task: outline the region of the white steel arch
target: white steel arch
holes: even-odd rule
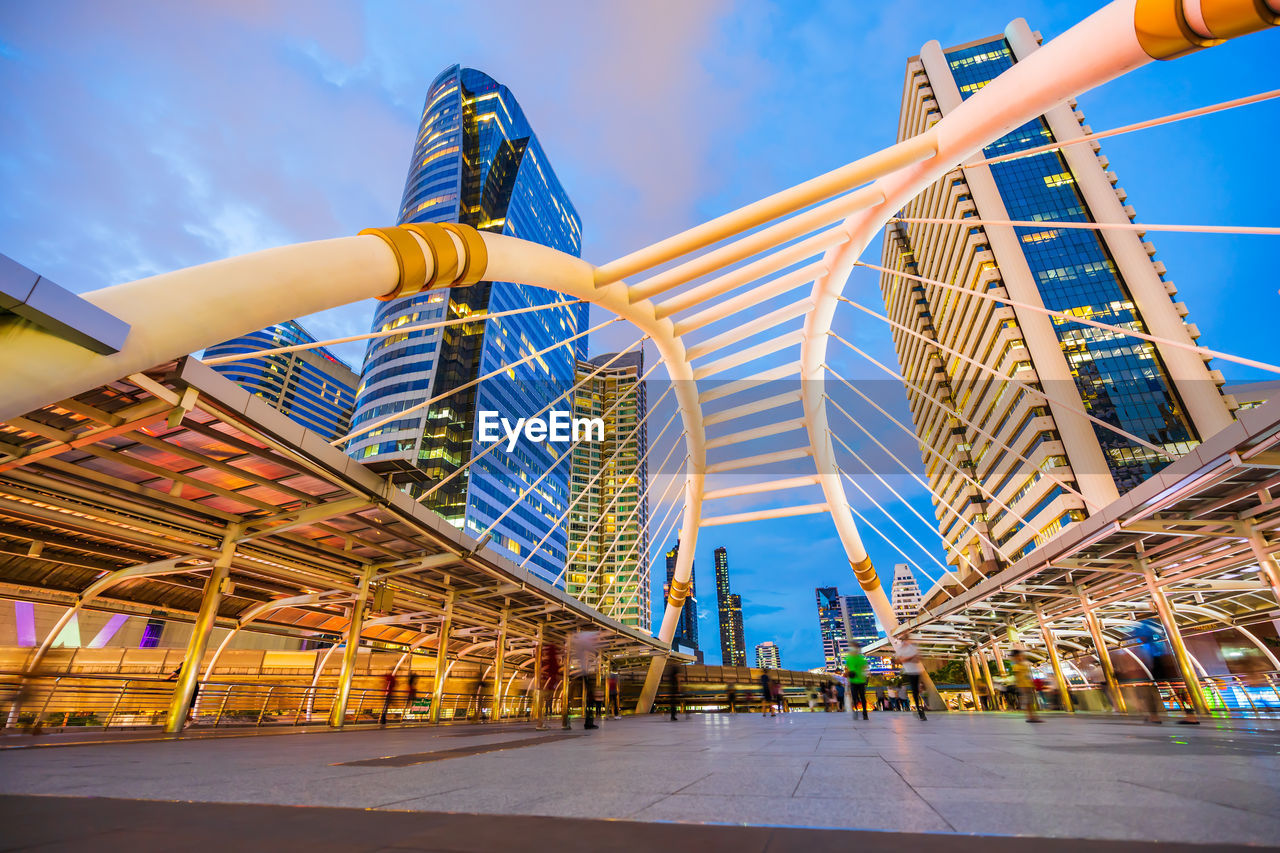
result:
[[[13,316],[0,320],[0,375],[7,377],[0,421],[188,353],[284,320],[372,297],[389,298],[435,287],[462,286],[484,279],[537,285],[592,303],[633,324],[652,339],[670,375],[685,431],[687,460],[679,558],[658,637],[670,644],[687,593],[704,500],[748,493],[740,488],[706,493],[707,473],[754,468],[811,455],[826,504],[717,517],[707,522],[730,523],[824,509],[830,512],[853,571],[891,637],[898,625],[860,536],[835,461],[825,402],[826,348],[836,308],[856,260],[877,232],[912,197],[1012,129],[1079,94],[1155,59],[1169,59],[1280,23],[1280,0],[1116,0],[1020,61],[922,134],[600,267],[540,245],[458,226],[412,225],[364,232],[357,236],[272,249],[96,291],[84,297],[132,326],[122,350],[109,356],[94,353]],[[716,414],[716,424],[800,402],[804,417],[774,424],[767,435],[804,430],[807,446],[708,466],[705,403],[740,391],[739,382],[700,396],[697,382],[792,346],[799,346],[798,362],[757,374],[756,380],[797,378],[803,390]],[[740,317],[734,329],[687,347],[688,334],[809,284],[809,293],[766,315]],[[640,701],[641,711],[650,706],[665,661],[655,657]],[[746,340],[755,344],[711,362],[694,362]],[[715,440],[724,446],[753,438],[745,430]],[[623,280],[674,261],[680,262],[634,283]],[[817,255],[819,260],[775,278],[768,277]],[[783,332],[783,324],[803,317],[803,330]],[[796,487],[794,477],[756,492]]]

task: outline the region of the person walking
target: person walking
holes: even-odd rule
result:
[[[902,663],[903,674],[910,686],[911,692],[916,704],[917,715],[922,722],[927,719],[919,688],[923,669],[918,648],[912,643],[910,634],[904,634],[903,638],[898,647],[898,655]]]
[[[773,709],[773,691],[770,678],[767,671],[763,671],[760,677],[761,695],[761,702],[762,716],[777,716]]]
[[[617,672],[611,670],[608,675],[607,679],[608,699],[608,709],[612,714],[613,719],[617,720],[621,718],[619,688],[620,690],[620,680]]]
[[[845,657],[845,667],[849,685],[850,697],[850,711],[856,714],[859,703],[861,706],[862,720],[868,720],[866,695],[867,675],[869,664],[868,660],[862,652],[860,645],[854,643]]]
[[[1026,654],[1022,649],[1014,648],[1011,652],[1014,682],[1018,695],[1019,701],[1022,705],[1026,713],[1026,722],[1031,723],[1039,723],[1044,721],[1037,713],[1037,704],[1031,668]]]

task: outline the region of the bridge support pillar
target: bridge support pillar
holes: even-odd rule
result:
[[[1113,710],[1122,714],[1127,710],[1125,700],[1118,684],[1102,630],[1091,603],[1083,590],[1076,588],[1080,600],[1086,624],[1090,633],[1111,699]]]
[[[357,595],[352,605],[352,613],[347,630],[343,655],[336,693],[329,715],[329,724],[331,728],[343,728],[350,693],[353,674],[358,659],[359,643],[368,606],[370,587],[375,571],[374,567],[367,567],[361,574]]]
[[[504,664],[507,639],[507,631],[509,610],[505,607],[501,614],[497,639],[495,645],[495,656],[493,670],[493,679],[494,683],[491,716],[492,722],[499,722],[502,715],[502,683],[504,675]]]
[[[999,710],[997,703],[997,696],[985,652],[980,647],[976,651],[977,661],[982,673],[984,682],[988,693],[988,700],[991,706],[991,710]]]
[[[1251,523],[1245,523],[1244,528],[1250,547],[1259,563],[1259,569],[1263,579],[1269,586],[1275,599],[1280,603],[1280,558],[1268,552],[1269,545],[1261,532]]]
[[[433,724],[439,723],[441,706],[448,664],[447,660],[449,636],[451,632],[452,617],[456,593],[451,590],[446,595],[445,608],[438,635],[433,682],[433,692],[431,705],[429,711],[429,722]]]
[[[1176,622],[1175,613],[1163,590],[1158,584],[1157,576],[1145,559],[1140,557],[1137,562],[1143,573],[1157,613],[1163,627],[1176,664],[1187,690],[1194,714],[1208,716],[1209,710],[1205,701],[1202,687]]]
[[[968,652],[965,657],[965,667],[968,680],[976,711],[980,712],[984,710],[982,706],[981,695],[977,685],[975,673],[975,665],[972,652]]]
[[[1070,694],[1069,685],[1062,668],[1061,660],[1056,645],[1056,638],[1044,618],[1041,607],[1037,605],[1035,610],[1044,643],[1051,663],[1063,710],[1069,712],[1074,712],[1073,702]]]
[[[204,588],[201,605],[196,618],[166,716],[165,732],[171,734],[180,732],[186,723],[196,692],[198,678],[223,595],[227,587],[229,573],[239,532],[239,525],[230,525],[225,531],[219,556],[215,561]]]

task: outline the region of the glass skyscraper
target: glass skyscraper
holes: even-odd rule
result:
[[[1158,344],[966,294],[967,290],[1191,344],[1198,334],[1186,317],[1152,245],[1131,231],[997,225],[991,222],[1129,222],[1136,216],[1097,142],[1080,139],[1089,129],[1071,101],[1011,131],[987,147],[974,161],[1017,154],[1048,144],[1080,143],[991,163],[975,161],[953,170],[908,203],[899,215],[906,219],[975,220],[974,224],[895,222],[886,227],[882,266],[952,287],[885,274],[879,280],[888,316],[911,333],[895,330],[894,341],[947,555],[962,578],[978,578],[1031,552],[1071,524],[1110,503],[1231,420],[1218,374],[1176,345]],[[908,62],[898,139],[922,133],[1038,46],[1037,36],[1019,19],[1004,34],[947,49],[932,41]],[[1079,409],[1164,451],[1159,453],[1081,416]]]
[[[573,448],[567,567],[566,592],[624,624],[647,631],[651,628],[647,471],[642,461],[647,454],[647,402],[642,351],[621,354],[608,353],[577,363],[578,385],[572,405],[574,418],[601,418],[604,422],[604,441],[582,441]]]
[[[449,477],[490,446],[477,442],[475,411],[490,410],[510,419],[535,415],[573,385],[576,360],[586,356],[585,339],[546,353],[517,368],[501,369],[586,329],[587,305],[578,303],[483,322],[484,315],[564,301],[559,293],[507,282],[481,282],[473,286],[431,291],[382,303],[374,315],[373,330],[389,330],[442,321],[476,319],[442,328],[406,332],[372,341],[365,356],[353,426],[397,412],[493,373],[494,377],[361,436],[348,447],[351,455],[384,473],[451,522],[476,536],[507,510],[520,493],[553,466],[557,468],[494,528],[493,544],[548,579],[561,575],[566,557],[566,525],[556,523],[569,505],[569,468],[562,445],[523,442],[507,453],[505,442],[458,476]],[[400,210],[399,222],[457,222],[539,243],[578,256],[581,248],[581,222],[512,92],[478,70],[454,66],[441,73],[429,87]],[[555,408],[570,409],[567,399]]]
[[[331,441],[349,432],[358,378],[348,366],[325,348],[321,348],[259,356],[245,360],[212,365],[213,369],[236,382],[292,419]],[[295,321],[288,321],[206,348],[203,358],[210,359],[316,342],[315,338]]]
[[[739,595],[731,593],[730,588],[727,549],[723,546],[717,548],[714,553],[718,611],[722,659],[723,664],[729,666],[746,666],[746,651],[741,604],[741,599]]]

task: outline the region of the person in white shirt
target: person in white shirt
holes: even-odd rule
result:
[[[919,650],[911,641],[911,634],[905,634],[897,647],[897,653],[902,665],[902,671],[909,683],[919,719],[926,720],[925,707],[922,701],[920,690],[920,681],[924,670],[920,661]]]

